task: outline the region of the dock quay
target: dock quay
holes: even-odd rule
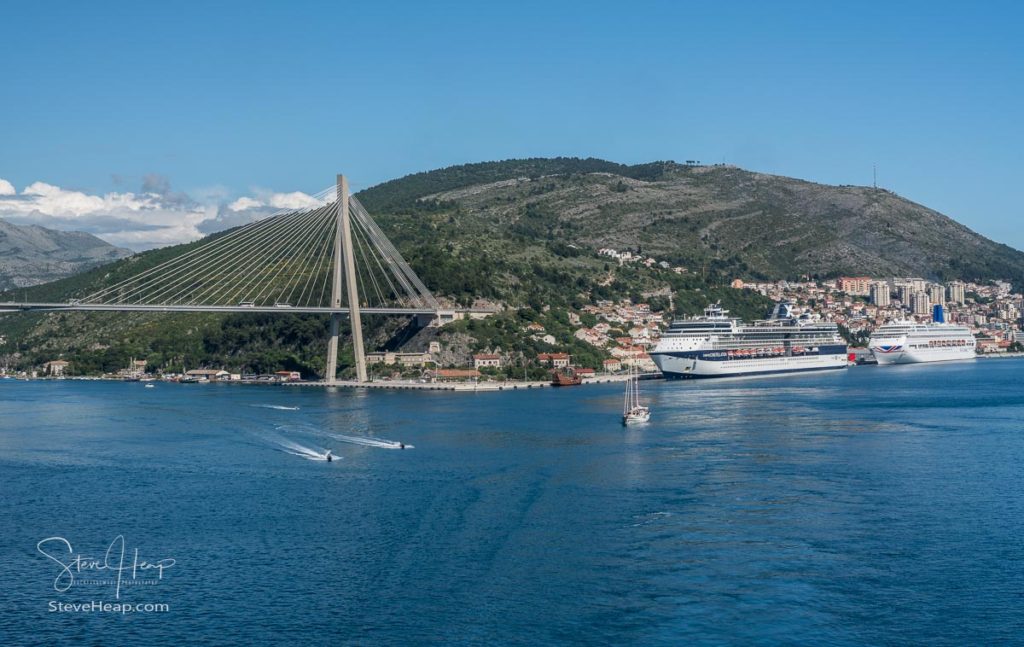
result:
[[[325,382],[285,382],[281,386],[304,387],[322,387],[357,388],[395,390],[416,390],[462,392],[490,392],[548,388],[553,388],[550,381],[461,382],[427,382],[391,380],[387,381],[358,382],[354,381],[338,381],[332,385]],[[590,378],[585,378],[579,386],[623,382],[627,379],[628,375],[607,375]],[[661,379],[660,373],[651,373],[641,379]]]

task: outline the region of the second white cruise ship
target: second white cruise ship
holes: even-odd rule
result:
[[[715,304],[706,309],[703,317],[673,322],[649,355],[666,378],[698,378],[727,377],[844,368],[848,365],[847,346],[834,323],[816,322],[807,313],[795,317],[790,303],[778,303],[768,320],[745,325]]]
[[[869,348],[880,365],[947,361],[972,359],[976,357],[976,341],[969,328],[960,325],[944,323],[943,306],[936,306],[932,323],[919,323],[912,321],[896,321],[887,323],[879,327],[872,335],[869,342]]]

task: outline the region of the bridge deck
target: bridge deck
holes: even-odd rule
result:
[[[145,305],[121,304],[57,303],[0,302],[0,312],[20,312],[37,311],[50,312],[73,311],[110,312],[151,312],[172,313],[176,312],[205,313],[235,313],[314,314],[348,314],[349,308],[308,307],[302,306],[225,306],[203,305]],[[362,313],[388,315],[436,315],[440,312],[467,313],[492,313],[493,311],[476,309],[440,310],[421,308],[402,308],[372,307],[359,309]]]

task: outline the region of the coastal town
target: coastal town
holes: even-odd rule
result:
[[[1024,295],[1014,292],[1008,281],[994,281],[985,284],[960,281],[938,283],[921,278],[860,276],[821,280],[750,282],[737,278],[730,283],[732,289],[754,291],[776,302],[791,302],[799,313],[807,313],[815,319],[840,325],[853,350],[864,347],[871,333],[886,322],[907,320],[924,323],[932,321],[934,305],[943,305],[947,322],[968,326],[977,341],[978,354],[995,355],[1024,351]],[[649,354],[673,319],[672,312],[653,309],[649,303],[626,301],[598,300],[566,315],[575,339],[599,351],[604,357],[599,365],[581,365],[540,322],[525,323],[519,333],[551,351],[538,353],[532,358],[517,357],[498,348],[472,354],[460,365],[442,361],[445,350],[441,341],[433,341],[421,352],[379,351],[366,354],[372,375],[379,381],[414,379],[421,383],[471,382],[505,380],[503,372],[513,362],[541,367],[551,372],[570,371],[585,381],[602,376],[615,376],[634,368],[641,373],[656,373],[657,369]],[[153,371],[144,360],[132,360],[128,366],[104,378],[127,380],[160,379],[179,382],[226,382],[265,384],[301,382],[306,378],[299,371],[283,370],[268,374],[249,375],[219,367],[203,367],[177,372]],[[635,263],[683,274],[688,270],[645,255],[603,249],[597,253],[620,263]],[[57,357],[34,370],[11,373],[0,366],[0,376],[61,378],[68,372],[68,362]]]
[[[923,323],[932,321],[934,305],[943,305],[947,313],[946,322],[967,325],[976,336],[978,352],[982,354],[1004,353],[1024,347],[1024,295],[1012,293],[1010,283],[997,281],[989,285],[955,281],[943,285],[918,278],[898,278],[843,277],[833,280],[782,281],[749,283],[737,278],[730,284],[733,289],[755,291],[777,302],[792,302],[799,311],[842,326],[862,347],[873,330],[887,322],[905,320]],[[670,321],[668,313],[652,311],[646,303],[602,301],[583,309],[601,321],[590,328],[581,326],[575,333],[578,338],[596,347],[605,349],[621,367],[636,362],[643,366],[650,361],[645,351],[657,343],[661,333]],[[613,336],[612,330],[625,330],[626,336]]]
[[[877,327],[889,321],[911,320],[923,323],[932,321],[934,305],[944,305],[946,322],[968,326],[977,339],[978,352],[982,354],[1003,353],[1019,347],[1024,341],[1022,329],[1022,312],[1024,308],[1024,296],[1013,292],[1010,283],[996,280],[990,284],[954,281],[943,284],[919,278],[903,278],[841,277],[836,280],[791,282],[747,283],[737,279],[731,287],[756,291],[776,301],[789,300],[827,320],[845,327],[854,338],[866,339]]]

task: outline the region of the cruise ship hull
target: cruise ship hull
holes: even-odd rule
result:
[[[969,328],[960,325],[943,323],[941,319],[942,313],[941,308],[937,308],[936,315],[940,320],[935,323],[920,324],[913,322],[900,321],[887,323],[875,331],[869,342],[869,347],[880,365],[928,363],[936,362],[969,360],[976,357],[976,341]]]
[[[974,346],[946,347],[915,349],[910,349],[902,345],[895,346],[891,345],[870,347],[872,352],[880,365],[924,363],[947,361],[960,361],[974,359],[976,355]]]
[[[847,368],[848,364],[847,350],[845,346],[821,347],[817,353],[787,356],[759,357],[747,357],[733,358],[720,351],[691,351],[652,353],[651,357],[666,378],[673,379],[693,379],[769,375],[809,371],[817,371]]]

